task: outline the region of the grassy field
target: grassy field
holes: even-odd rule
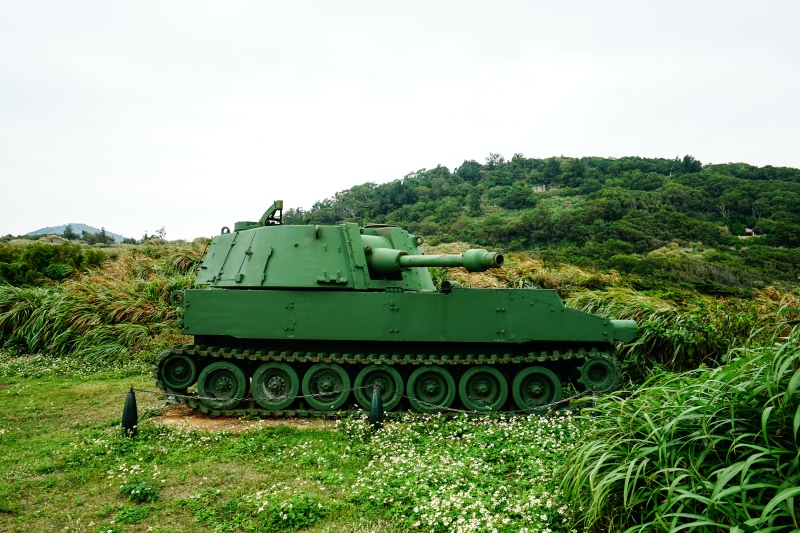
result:
[[[374,434],[364,420],[264,422],[256,420],[214,420],[182,414],[175,425],[174,409],[157,396],[139,393],[139,439],[122,438],[119,419],[128,387],[153,389],[149,365],[163,346],[191,341],[180,335],[168,293],[189,285],[200,248],[173,246],[144,246],[117,251],[100,267],[40,286],[0,285],[0,531],[162,532],[339,531],[513,532],[548,533],[587,531],[800,532],[800,305],[796,290],[757,289],[726,296],[702,294],[682,287],[640,291],[619,274],[542,261],[524,254],[509,254],[502,270],[472,274],[456,269],[430,269],[435,281],[452,278],[472,287],[535,287],[556,289],[570,306],[610,317],[635,319],[640,327],[637,340],[620,348],[626,388],[575,411],[546,417],[457,419],[408,415]],[[459,251],[465,244],[446,244],[436,251]]]
[[[244,421],[234,430],[217,428],[211,431],[164,423],[164,399],[140,393],[137,397],[140,417],[139,439],[122,438],[119,425],[127,387],[152,388],[151,379],[141,365],[87,369],[70,359],[0,356],[0,531],[140,532],[241,531],[383,532],[408,531],[571,531],[575,518],[559,494],[553,474],[566,449],[576,446],[583,429],[569,417],[470,420],[409,416],[374,435],[363,420],[318,421],[284,424]]]

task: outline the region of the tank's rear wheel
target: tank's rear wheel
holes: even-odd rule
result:
[[[194,361],[186,355],[176,354],[168,357],[162,365],[160,374],[163,382],[166,387],[172,391],[181,393],[186,391],[187,388],[195,383],[197,379],[197,370]]]
[[[464,373],[459,384],[459,396],[466,409],[481,412],[495,412],[500,410],[506,401],[508,394],[508,385],[504,376],[494,367],[482,365],[471,368]]]
[[[391,367],[386,365],[369,365],[360,371],[354,382],[354,395],[359,404],[366,409],[370,409],[373,393],[372,389],[365,389],[359,388],[365,386],[371,386],[376,383],[380,386],[381,398],[384,410],[388,411],[394,408],[400,401],[402,397],[403,385],[402,379],[398,371]]]
[[[619,372],[612,357],[604,353],[596,353],[588,356],[585,361],[583,366],[579,368],[581,375],[579,382],[583,383],[586,388],[590,390],[594,389],[599,392],[606,392],[616,387],[619,379]]]
[[[201,372],[198,378],[198,393],[201,398],[214,398],[201,400],[204,404],[215,409],[232,409],[238,405],[246,393],[247,387],[247,379],[243,371],[232,363],[225,361],[219,361],[210,364]]]
[[[522,370],[514,379],[512,389],[512,395],[516,404],[520,409],[529,410],[537,414],[546,414],[547,408],[536,408],[540,406],[556,402],[562,398],[562,386],[557,376],[550,370],[544,367],[534,366]]]
[[[350,379],[345,370],[338,364],[321,363],[313,365],[305,374],[302,383],[302,389],[305,399],[312,408],[323,410],[332,410],[337,409],[343,405],[349,397]]]
[[[450,406],[455,398],[456,392],[455,381],[447,369],[435,366],[423,366],[414,371],[409,378],[407,384],[407,392],[411,405],[415,410],[426,413],[437,413]]]
[[[269,362],[260,366],[253,375],[251,388],[253,397],[260,406],[268,410],[279,410],[288,408],[299,393],[300,385],[299,379],[295,370],[285,363]]]

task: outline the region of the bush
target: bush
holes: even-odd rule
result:
[[[35,242],[24,246],[0,244],[0,281],[18,286],[40,285],[49,281],[61,281],[77,272],[99,267],[109,256],[103,251],[72,243],[52,244]]]
[[[154,484],[146,480],[132,480],[125,483],[120,487],[119,494],[120,497],[129,499],[132,503],[140,504],[155,501],[158,499],[157,489]]]

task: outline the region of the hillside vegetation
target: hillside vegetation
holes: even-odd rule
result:
[[[493,154],[483,165],[469,160],[453,172],[443,167],[420,171],[390,184],[356,186],[314,206],[310,211],[286,210],[288,223],[395,223],[425,237],[424,253],[460,252],[477,245],[501,249],[507,256],[503,268],[481,273],[442,268],[429,269],[435,284],[453,278],[467,287],[554,289],[572,307],[609,317],[637,320],[639,333],[635,341],[618,347],[626,378],[624,388],[605,398],[580,397],[568,410],[542,417],[446,419],[408,415],[373,437],[362,419],[310,430],[263,426],[239,435],[208,435],[160,426],[161,403],[150,397],[137,442],[120,437],[109,394],[123,395],[129,382],[146,388],[152,379],[141,375],[163,346],[192,341],[180,333],[168,297],[171,290],[191,287],[206,242],[94,246],[10,240],[0,246],[0,394],[12,407],[0,419],[0,456],[5,476],[0,487],[0,529],[101,531],[419,531],[553,532],[600,531],[790,532],[800,530],[800,305],[799,298],[800,170],[732,164],[704,166],[689,156],[681,160],[566,158],[505,160]],[[52,488],[70,496],[53,501],[41,496]],[[748,227],[758,236],[739,239]]]
[[[797,283],[800,270],[800,169],[753,166],[742,164],[703,165],[690,156],[674,160],[631,157],[616,159],[598,157],[533,159],[517,154],[509,161],[494,153],[483,164],[468,160],[451,172],[446,166],[420,170],[388,184],[367,183],[350,188],[315,204],[310,210],[288,209],[286,219],[295,223],[332,223],[347,221],[397,224],[427,238],[430,244],[459,241],[511,251],[534,250],[545,260],[615,270],[635,276],[638,289],[679,285],[696,288],[711,295],[784,282]],[[757,236],[743,239],[749,227]]]

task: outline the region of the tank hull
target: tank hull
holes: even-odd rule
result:
[[[614,341],[630,340],[631,330],[622,323],[566,307],[555,291],[519,289],[454,289],[447,293],[423,292],[380,292],[196,289],[183,291],[179,304],[183,309],[180,325],[185,334],[194,336],[196,344],[176,347],[161,354],[155,372],[159,386],[192,406],[213,414],[246,414],[267,416],[328,415],[369,406],[370,395],[363,391],[374,382],[380,382],[387,409],[412,409],[425,412],[482,411],[542,412],[559,405],[564,390],[611,389],[619,382],[619,366],[614,358]],[[198,383],[198,399],[188,392],[174,369],[191,366]],[[227,397],[240,401],[216,401],[209,398]]]
[[[555,291],[508,289],[454,289],[450,294],[410,292],[322,292],[267,290],[201,290],[185,290],[182,327],[184,334],[199,336],[225,336],[239,339],[372,342],[381,343],[479,343],[518,345],[543,342],[608,344],[610,349],[615,337],[614,321],[565,307]]]

